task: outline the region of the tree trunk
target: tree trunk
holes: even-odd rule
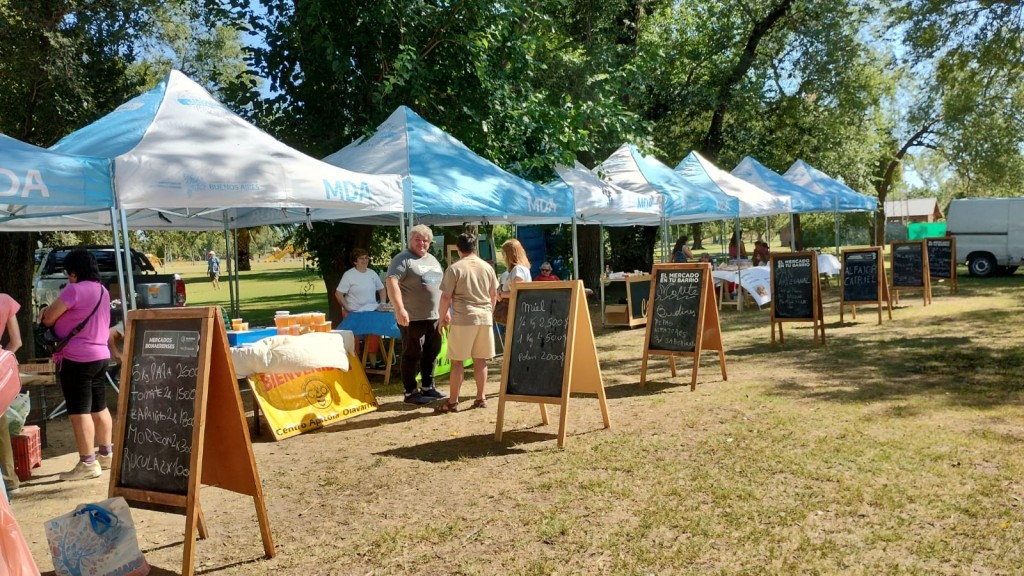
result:
[[[4,287],[6,293],[21,305],[21,309],[17,316],[18,322],[22,337],[23,345],[16,355],[20,361],[36,357],[34,330],[34,325],[38,312],[32,308],[31,287],[34,268],[34,260],[37,233],[28,233],[0,233],[0,286]]]
[[[237,237],[238,261],[238,267],[239,271],[252,271],[251,262],[252,230],[251,228],[238,229]]]
[[[577,229],[577,240],[579,279],[583,280],[585,286],[590,288],[596,292],[599,292],[601,272],[600,259],[600,252],[602,248],[601,227],[597,225],[579,225]]]

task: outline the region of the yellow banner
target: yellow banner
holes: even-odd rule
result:
[[[279,440],[306,432],[365,413],[377,410],[378,403],[357,356],[349,354],[350,371],[346,372],[334,368],[316,369],[284,374],[257,374],[249,377],[249,382],[260,408],[264,414],[274,439]]]

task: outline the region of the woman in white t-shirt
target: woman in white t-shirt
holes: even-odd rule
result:
[[[351,262],[355,265],[344,273],[336,290],[335,295],[345,315],[349,312],[373,311],[386,301],[386,290],[378,274],[368,267],[369,257],[366,250],[356,248],[351,251]]]
[[[499,300],[506,298],[511,291],[512,285],[518,282],[532,282],[532,277],[530,271],[530,262],[522,245],[517,239],[508,239],[502,246],[503,255],[508,272],[502,275],[501,289],[498,295]]]

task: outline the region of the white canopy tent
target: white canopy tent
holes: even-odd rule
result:
[[[227,109],[196,83],[174,69],[160,84],[91,124],[63,138],[50,149],[64,154],[100,156],[112,161],[115,202],[120,211],[121,228],[208,230],[303,220],[311,208],[333,209],[337,217],[356,218],[369,215],[391,215],[395,221],[402,210],[402,186],[400,175],[372,175],[353,172],[333,166],[288,147]],[[110,225],[97,215],[64,222],[75,226]],[[230,292],[234,309],[237,276]],[[57,225],[54,221],[40,221],[36,226]]]

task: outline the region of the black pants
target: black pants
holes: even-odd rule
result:
[[[108,360],[102,360],[82,363],[64,359],[60,366],[60,383],[65,400],[68,415],[82,415],[100,412],[106,408],[105,392],[106,380],[105,372],[108,365]]]
[[[427,390],[434,387],[433,375],[437,359],[441,346],[441,336],[438,330],[439,320],[410,321],[409,326],[399,326],[402,342],[401,375],[406,395],[417,392],[416,374],[421,376],[422,389]]]

